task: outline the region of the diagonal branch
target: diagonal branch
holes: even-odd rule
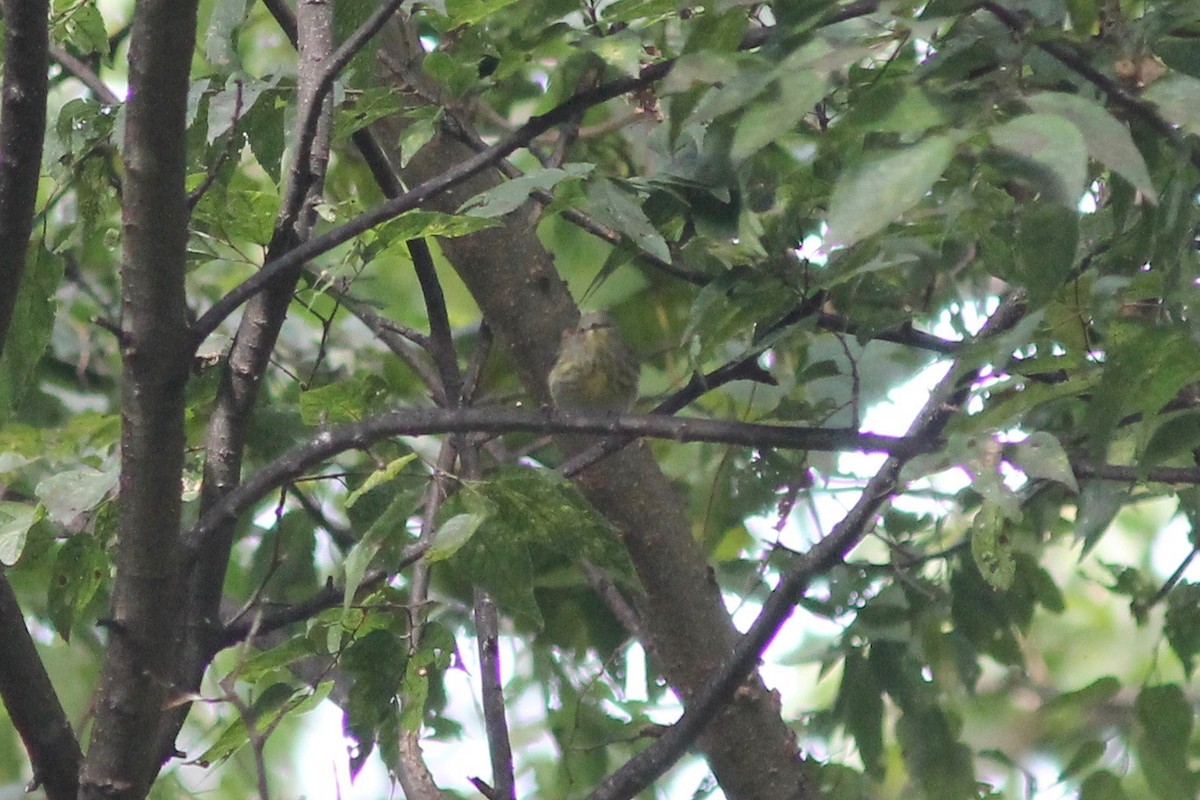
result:
[[[1194,166],[1200,167],[1200,148],[1195,145],[1194,140],[1187,141],[1173,125],[1162,117],[1151,103],[1133,96],[1117,81],[1100,71],[1060,40],[1038,37],[1030,37],[1030,42],[1105,93],[1112,104],[1140,120],[1175,146],[1185,150]],[[1015,35],[1024,36],[1030,32],[1026,23],[1019,14],[992,0],[985,0],[980,6],[994,16]]]
[[[116,106],[121,104],[121,100],[116,95],[92,68],[81,59],[75,56],[61,46],[51,44],[49,51],[51,58],[92,91],[98,101],[108,105]]]
[[[802,556],[785,574],[765,602],[759,616],[735,648],[734,653],[707,688],[686,705],[685,714],[660,737],[605,780],[589,796],[589,800],[615,800],[634,796],[663,774],[682,755],[755,668],[761,656],[814,578],[842,560],[866,533],[880,506],[896,491],[901,468],[911,454],[893,454],[867,484],[856,504],[831,532]],[[933,391],[907,436],[919,440],[934,440],[940,437],[973,379],[974,373],[963,374],[962,369],[952,369]],[[1010,296],[997,310],[977,339],[1003,331],[1019,320],[1024,310],[1018,297]]]
[[[0,635],[4,643],[0,648],[0,698],[27,751],[34,774],[34,782],[43,786],[48,800],[74,800],[77,791],[79,766],[82,756],[79,744],[30,635],[13,589],[4,575],[0,572]]]
[[[462,183],[492,166],[542,133],[570,119],[581,111],[649,85],[661,79],[669,72],[673,62],[665,61],[646,66],[637,77],[623,77],[578,94],[545,113],[535,116],[508,136],[473,156],[466,158],[412,189],[389,200],[321,236],[309,240],[283,255],[263,265],[261,269],[211,306],[194,324],[192,330],[193,341],[197,347],[228,315],[271,282],[274,277],[342,244],[380,224],[422,205],[430,199]]]

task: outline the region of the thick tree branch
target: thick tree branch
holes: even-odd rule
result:
[[[179,573],[180,489],[185,448],[184,421],[185,395],[191,352],[184,285],[188,216],[186,192],[186,107],[196,22],[196,0],[141,0],[134,10],[129,59],[129,99],[125,110],[122,289],[122,418],[119,529],[109,640],[99,681],[94,725],[80,780],[80,796],[86,800],[141,800],[161,766],[155,732],[170,701],[178,654],[177,635],[181,604]]]
[[[26,265],[39,181],[46,116],[48,49],[48,3],[41,0],[26,2],[7,0],[2,4],[5,25],[4,66],[0,112],[0,216],[0,353],[3,352]],[[49,800],[74,800],[78,786],[78,772],[82,757],[81,749],[31,637],[15,595],[5,575],[0,571],[0,676],[0,697],[27,752],[38,784],[43,785]]]
[[[24,270],[33,222],[46,122],[48,43],[48,3],[7,0],[2,4],[5,26],[5,51],[0,119],[0,234],[0,340],[8,333]]]
[[[6,577],[0,572],[0,636],[4,642],[0,649],[0,695],[8,714],[27,751],[33,770],[35,783],[44,787],[48,800],[75,800],[78,784],[78,773],[82,755],[79,744],[27,629],[16,597]]]

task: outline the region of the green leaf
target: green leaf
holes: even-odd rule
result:
[[[1200,135],[1200,79],[1180,73],[1174,73],[1154,82],[1143,94],[1143,98],[1157,105],[1163,116],[1189,133]]]
[[[618,231],[641,250],[662,261],[671,261],[671,253],[663,236],[652,224],[633,193],[622,190],[615,182],[608,180],[594,180],[589,183],[587,192],[589,203],[589,212],[600,222]]]
[[[1193,725],[1193,712],[1187,697],[1177,684],[1147,686],[1138,695],[1135,707],[1139,730],[1135,740],[1141,768],[1147,782],[1157,797],[1163,800],[1194,800],[1200,784],[1195,773],[1188,766],[1188,755]]]
[[[353,601],[369,566],[385,544],[381,535],[371,537],[365,536],[351,548],[345,559],[343,566],[344,578],[343,601],[343,610],[348,609]]]
[[[941,800],[965,800],[976,797],[974,772],[970,751],[955,738],[948,720],[941,710],[933,707],[918,707],[906,712],[897,723],[896,732],[907,766],[929,797]]]
[[[21,403],[32,383],[37,365],[47,347],[53,329],[56,304],[54,297],[64,272],[65,260],[40,248],[32,251],[18,290],[10,326],[0,339],[3,349],[0,359],[0,422],[4,422]]]
[[[1056,481],[1078,492],[1079,488],[1071,466],[1069,457],[1056,437],[1046,432],[1039,431],[1033,433],[1024,440],[1013,447],[1008,460],[1031,478],[1037,478]]]
[[[589,174],[595,166],[591,164],[576,163],[567,165],[563,168],[551,168],[532,171],[504,182],[491,189],[474,196],[463,204],[459,212],[473,217],[490,218],[501,217],[514,211],[527,201],[531,193],[536,191],[549,192],[560,183],[566,180],[579,180]]]
[[[510,468],[497,471],[489,480],[466,484],[464,497],[467,513],[449,531],[455,539],[471,534],[447,562],[451,569],[460,570],[473,584],[484,587],[496,597],[498,604],[540,630],[543,620],[533,595],[539,573],[534,568],[563,563],[577,564],[584,559],[625,579],[634,574],[627,553],[607,522],[585,500],[574,485],[552,471],[542,469]]]
[[[1074,271],[1079,230],[1079,215],[1076,209],[1053,203],[1035,201],[1022,208],[1018,216],[1015,248],[1019,270],[1015,277],[1028,288],[1031,303],[1039,304],[1050,300]]]
[[[398,694],[407,671],[412,665],[406,640],[388,629],[375,629],[355,640],[342,655],[339,664],[349,679],[349,688],[344,706],[345,716],[344,731],[357,742],[358,746],[351,759],[351,770],[355,773],[360,769],[384,731],[398,726],[399,718]]]
[[[344,507],[349,508],[354,506],[358,499],[373,489],[390,482],[409,464],[418,458],[417,453],[410,453],[393,460],[381,468],[374,470],[362,484],[347,495],[344,501]]]
[[[1015,574],[1016,567],[1012,552],[1013,543],[1008,530],[1008,520],[1004,511],[994,504],[985,503],[973,521],[970,540],[972,556],[980,573],[994,588],[1003,590],[1011,587]]]
[[[741,42],[748,25],[748,18],[744,9],[735,6],[718,12],[711,6],[706,6],[703,11],[692,18],[688,37],[683,50],[684,54],[733,51],[737,49]]]
[[[884,82],[864,94],[850,109],[845,124],[868,131],[904,133],[922,133],[931,128],[945,124],[947,118],[938,106],[932,102],[926,91],[920,87]]]
[[[1019,419],[1031,411],[1067,398],[1075,397],[1085,393],[1092,388],[1099,379],[1099,375],[1091,374],[1052,383],[1022,381],[1010,391],[1001,385],[993,392],[987,407],[981,412],[972,416],[966,427],[970,431],[991,431],[1004,428],[1010,420]],[[1019,369],[1019,365],[1010,365],[1013,370]]]
[[[439,526],[432,544],[425,555],[425,559],[431,563],[444,560],[455,554],[470,539],[483,523],[487,521],[489,515],[477,513],[464,513],[455,515]]]
[[[44,506],[8,501],[0,501],[0,566],[13,566],[20,559],[30,528],[45,516]]]
[[[405,525],[412,510],[412,499],[407,492],[397,492],[391,499],[384,511],[375,519],[359,541],[348,553],[343,566],[344,578],[343,611],[349,608],[356,595],[367,570],[376,557],[386,548],[407,542],[410,538]]]
[[[103,471],[82,465],[77,468],[53,474],[39,482],[34,491],[44,506],[50,519],[62,525],[69,525],[81,514],[98,506],[117,485],[120,470],[114,465]]]
[[[1177,456],[1189,453],[1200,446],[1200,411],[1183,413],[1167,418],[1158,425],[1143,451],[1139,463],[1144,469],[1160,464]]]
[[[834,710],[843,722],[847,731],[854,736],[865,770],[869,775],[881,777],[883,773],[883,703],[882,690],[868,662],[859,650],[852,650],[845,655],[842,678]]]
[[[1088,444],[1092,458],[1102,458],[1118,422],[1123,415],[1136,412],[1148,417],[1156,413],[1183,388],[1195,381],[1200,374],[1200,353],[1190,339],[1173,330],[1143,326],[1132,322],[1127,324],[1115,323],[1110,326],[1103,374],[1086,411],[1085,428],[1091,436]],[[1137,392],[1129,392],[1131,386],[1139,387]]]
[[[326,425],[359,421],[377,408],[387,395],[387,387],[378,375],[364,375],[338,381],[324,386],[309,389],[300,395],[300,408],[302,420],[307,426]]]
[[[400,168],[406,168],[413,156],[435,136],[444,117],[444,111],[440,106],[426,107],[409,108],[406,114],[406,125],[398,141]]]
[[[735,162],[743,160],[790,131],[807,115],[826,93],[827,82],[816,71],[802,70],[779,76],[777,97],[770,100],[761,100],[750,105],[739,120],[731,146],[730,157]]]
[[[102,547],[95,537],[87,534],[77,534],[67,539],[57,554],[50,580],[48,610],[55,629],[63,639],[69,641],[72,628],[109,575],[109,563]]]
[[[233,241],[246,241],[265,246],[269,243],[273,235],[280,199],[276,193],[243,186],[231,186],[223,191],[209,191],[196,206],[195,219],[210,226],[221,235]]]
[[[1084,96],[1057,92],[1042,92],[1027,98],[1026,102],[1034,112],[1059,115],[1073,123],[1082,133],[1088,154],[1111,170],[1121,175],[1152,202],[1157,202],[1157,194],[1141,153],[1137,148],[1126,124],[1118,121],[1097,101]]]
[[[965,557],[961,568],[953,570],[950,581],[951,601],[951,614],[957,634],[961,635],[977,649],[990,655],[1001,663],[1015,665],[1022,663],[1023,655],[1014,633],[1021,616],[1027,615],[1032,607],[1031,596],[1016,589],[1001,593],[985,580],[976,567],[973,558]],[[1024,583],[1020,570],[1020,560],[1014,557],[1018,564],[1015,580]]]
[[[206,58],[212,66],[228,70],[238,67],[240,63],[236,49],[235,32],[245,19],[249,0],[216,0],[209,15],[209,25],[206,38]]]
[[[1060,693],[1043,704],[1042,713],[1060,712],[1069,711],[1082,714],[1090,714],[1100,706],[1112,700],[1121,691],[1121,682],[1114,676],[1102,676],[1081,689]]]
[[[1167,604],[1164,627],[1164,632],[1171,647],[1182,663],[1186,674],[1191,677],[1194,667],[1194,658],[1200,651],[1200,584],[1182,581],[1167,593]]]
[[[990,130],[991,139],[994,145],[1027,161],[1034,169],[1033,180],[1035,187],[1045,198],[1071,209],[1076,209],[1084,191],[1087,172],[1087,154],[1084,139],[1078,127],[1063,117],[1051,114],[1036,113],[1019,117]]]
[[[241,120],[246,111],[256,105],[258,97],[265,91],[274,88],[274,84],[265,81],[249,79],[239,74],[230,77],[225,86],[214,94],[209,101],[208,114],[208,123],[206,143],[211,144],[218,138],[230,132]]]
[[[240,130],[244,131],[251,151],[256,161],[275,183],[281,182],[282,162],[285,146],[284,126],[285,122],[285,105],[275,102],[275,93],[266,93],[267,100],[256,102],[249,108],[244,108],[239,122]]]
[[[609,33],[602,36],[587,36],[579,43],[579,47],[595,54],[619,73],[625,75],[637,75],[645,56],[645,43],[640,33],[629,29]]]
[[[1095,739],[1091,739],[1081,743],[1060,773],[1058,780],[1061,782],[1076,775],[1080,772],[1096,763],[1104,754],[1106,750],[1105,742]]]
[[[1092,480],[1084,483],[1079,499],[1079,510],[1075,525],[1075,536],[1083,541],[1081,556],[1088,554],[1107,529],[1129,497],[1128,489],[1122,485],[1107,481]]]
[[[399,723],[404,730],[413,731],[418,730],[424,720],[431,695],[432,683],[438,673],[448,668],[456,654],[454,637],[444,627],[428,624],[419,649],[410,656],[406,665],[401,686],[402,710]]]
[[[282,644],[254,654],[241,663],[237,670],[237,678],[248,683],[255,683],[268,674],[286,667],[302,659],[315,654],[315,649],[307,636],[294,636]]]
[[[1087,35],[1095,35],[1099,33],[1099,0],[1065,0],[1069,14],[1072,30]]]
[[[203,766],[225,761],[249,742],[251,728],[257,735],[267,735],[286,714],[300,705],[309,695],[308,689],[298,690],[285,683],[275,683],[266,689],[250,706],[247,716],[240,715],[225,727],[217,739],[197,760]]]
[[[1129,797],[1121,787],[1120,778],[1107,770],[1097,770],[1088,776],[1080,786],[1079,800],[1128,800]]]
[[[446,13],[454,27],[472,25],[479,22],[501,10],[520,2],[520,0],[449,0],[445,3]]]
[[[754,106],[753,101],[776,81],[776,72],[757,61],[742,63],[731,57],[685,56],[681,57],[666,80],[665,90],[672,94],[679,94],[697,85],[714,85],[712,89],[694,98],[694,106],[685,118],[687,123],[703,125],[737,110]]]
[[[402,114],[408,107],[404,95],[396,91],[391,87],[378,87],[373,86],[365,88],[346,98],[345,102],[336,110],[332,140],[338,143],[350,138],[354,133],[382,119]],[[403,144],[409,135],[409,128],[422,124],[431,136],[433,131],[432,114],[417,119],[418,115],[416,111],[405,119],[406,127],[402,137],[401,152],[410,156],[409,148]],[[429,140],[429,135],[421,143]]]
[[[109,41],[104,21],[96,4],[75,2],[67,6],[67,13],[60,18],[56,13],[54,38],[64,44],[70,45],[72,50],[85,57],[95,53],[107,55],[109,51]],[[55,12],[61,11],[56,3]]]
[[[406,243],[409,239],[433,237],[453,238],[463,236],[498,225],[498,220],[466,214],[451,214],[420,209],[407,212],[375,229],[380,238],[395,242]]]
[[[922,200],[950,163],[954,153],[954,141],[950,136],[939,135],[929,137],[913,147],[867,159],[843,173],[834,188],[830,202],[825,249],[852,245],[883,229]]]

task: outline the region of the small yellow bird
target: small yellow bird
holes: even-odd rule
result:
[[[549,390],[556,408],[594,411],[625,412],[631,408],[637,397],[640,366],[636,357],[622,339],[611,318],[606,312],[583,312],[576,328],[563,331],[559,354],[548,376]]]

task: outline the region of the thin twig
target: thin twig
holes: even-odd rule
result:
[[[477,587],[474,593],[474,614],[480,662],[480,681],[486,738],[488,742],[493,777],[492,796],[497,800],[515,800],[514,762],[505,711],[499,654],[499,618],[495,602],[483,588]]]

